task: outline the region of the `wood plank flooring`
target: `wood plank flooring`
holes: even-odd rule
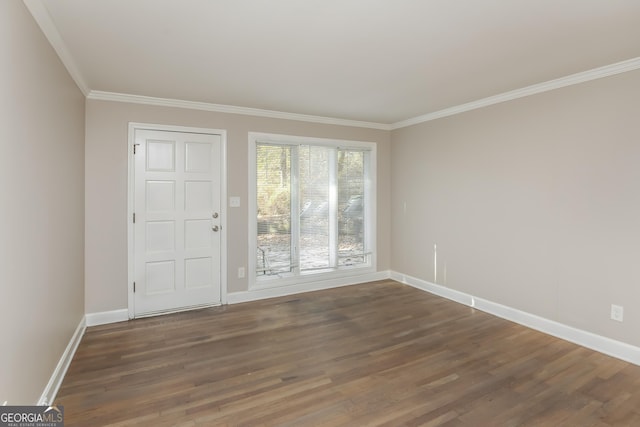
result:
[[[640,367],[601,354],[392,281],[382,281],[324,291],[88,328],[58,394],[57,403],[65,406],[65,426],[494,426],[640,426]]]

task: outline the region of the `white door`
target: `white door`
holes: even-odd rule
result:
[[[135,129],[134,174],[135,178],[134,223],[134,315],[139,316],[221,304],[221,240],[220,236],[221,176],[221,135],[216,135]]]

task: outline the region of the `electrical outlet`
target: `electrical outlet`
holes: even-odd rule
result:
[[[245,268],[243,267],[239,267],[238,270],[238,278],[244,278],[245,276]]]
[[[611,307],[611,319],[619,322],[623,322],[624,308],[621,306],[617,306],[619,305],[612,304]]]

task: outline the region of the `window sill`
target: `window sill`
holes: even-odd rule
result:
[[[343,279],[366,274],[374,273],[376,270],[374,266],[367,264],[367,265],[343,267],[338,270],[332,270],[325,272],[319,272],[317,271],[295,275],[289,273],[270,276],[259,276],[255,277],[250,281],[249,288],[250,291],[267,289],[294,285]]]

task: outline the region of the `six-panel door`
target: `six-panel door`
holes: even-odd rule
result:
[[[135,316],[220,304],[220,264],[221,244],[220,234],[221,136],[217,135],[145,130],[135,130],[136,153],[135,158],[135,246],[134,251],[135,257],[134,274],[136,285],[134,300]]]

